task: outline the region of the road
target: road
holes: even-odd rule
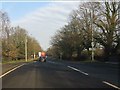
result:
[[[1,69],[2,73],[1,71],[0,75],[10,70],[11,69],[16,67],[26,62],[19,62],[17,63],[12,63],[2,64],[1,68],[2,66],[2,71]]]
[[[2,88],[115,88],[117,87],[112,84],[114,86],[109,85],[109,84],[108,80],[107,82],[101,78],[99,78],[97,77],[101,75],[96,75],[96,72],[95,75],[90,69],[88,64],[87,66],[86,64],[86,68],[82,66],[85,66],[85,65],[78,63],[79,64],[74,63],[69,63],[62,61],[57,62],[57,61],[52,60],[48,59],[47,62],[44,63],[36,61],[35,62],[25,63],[25,64],[20,66],[16,69],[7,74],[2,77]],[[97,70],[95,71],[98,71],[96,67],[93,67]],[[88,68],[88,71],[92,73],[89,73],[87,71]],[[79,65],[79,68],[78,66]]]

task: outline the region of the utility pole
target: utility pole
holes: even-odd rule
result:
[[[27,63],[27,36],[25,36],[25,59]]]
[[[94,61],[94,47],[93,36],[93,29],[92,31],[92,61]]]
[[[34,41],[32,37],[33,48],[33,58],[34,60],[36,56],[35,51],[34,42],[33,41]],[[33,35],[31,34],[30,34],[31,36]]]
[[[91,54],[92,58],[92,61],[94,61],[94,43],[93,32],[94,34],[93,29],[93,14],[94,14],[92,9],[91,16],[91,27],[92,33],[91,31],[92,35],[92,40],[91,44],[92,48],[92,56]]]

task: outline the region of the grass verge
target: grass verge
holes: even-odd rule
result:
[[[12,64],[17,63],[26,62],[25,59],[20,59],[22,60],[8,60],[10,61],[6,60],[2,60],[2,64],[10,64],[14,63]],[[35,60],[38,60],[36,59],[28,59],[27,62],[31,62]]]

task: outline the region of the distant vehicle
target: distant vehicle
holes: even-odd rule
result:
[[[41,52],[41,54],[39,58],[39,61],[42,62],[46,62],[46,59],[47,57],[45,52]]]

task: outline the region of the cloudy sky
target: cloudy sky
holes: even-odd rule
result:
[[[2,9],[4,9],[8,14],[10,18],[12,26],[16,26],[18,25],[23,28],[25,28],[32,37],[35,37],[38,41],[43,49],[45,50],[50,46],[50,42],[51,38],[55,33],[56,31],[67,23],[69,18],[69,14],[70,14],[72,10],[76,9],[81,2],[74,1],[64,2],[53,2],[55,1],[50,2],[50,1],[45,2],[41,1],[43,2],[3,2],[2,5]]]

